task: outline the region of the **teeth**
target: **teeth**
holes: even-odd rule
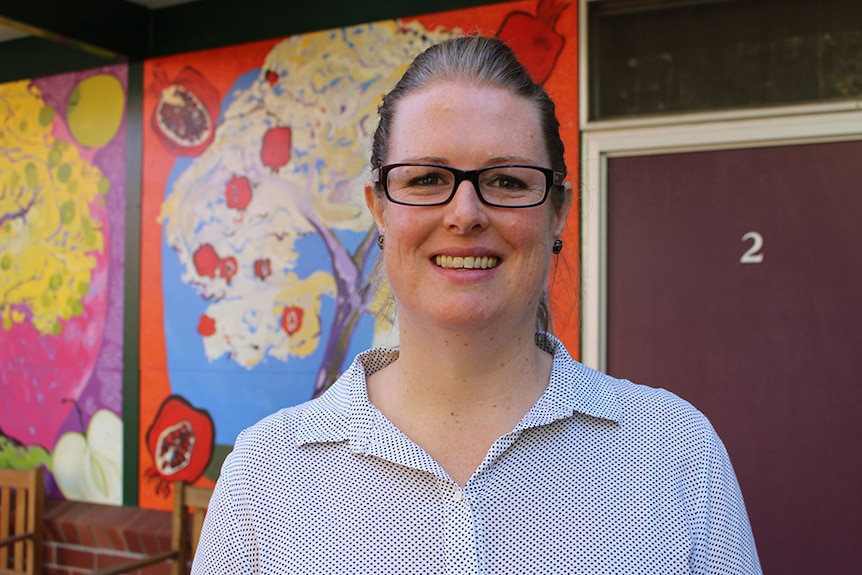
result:
[[[470,269],[487,269],[495,267],[498,263],[498,258],[493,256],[487,256],[475,257],[471,256],[463,257],[456,257],[441,255],[436,256],[436,265],[443,268]]]

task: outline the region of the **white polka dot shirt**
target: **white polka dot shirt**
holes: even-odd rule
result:
[[[557,339],[549,336],[543,346],[555,355],[548,389],[512,431],[498,439],[462,490],[432,458],[397,429],[368,399],[364,377],[397,359],[397,350],[378,349],[363,353],[321,398],[275,413],[242,432],[224,464],[211,502],[192,570],[192,574],[543,574],[761,574],[761,570],[742,497],[724,446],[703,414],[671,393],[612,378],[575,362]]]

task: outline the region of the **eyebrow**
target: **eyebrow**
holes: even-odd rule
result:
[[[509,164],[541,165],[541,163],[534,159],[518,156],[497,156],[488,160],[485,166],[489,166]],[[421,157],[412,157],[398,161],[397,163],[414,163],[412,162],[437,164],[447,166],[452,166],[446,158],[433,156],[423,156]]]

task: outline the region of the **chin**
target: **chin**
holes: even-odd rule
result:
[[[472,331],[495,325],[495,320],[506,319],[505,315],[500,313],[493,313],[478,306],[474,305],[466,305],[462,307],[453,307],[438,315],[434,319],[439,326],[466,331]]]
[[[407,311],[399,305],[398,317],[400,322],[407,322],[419,326],[424,326],[428,328],[440,328],[454,330],[470,331],[482,328],[490,323],[491,314],[483,312],[482,308],[474,304],[447,304],[442,300],[437,300],[433,309],[423,309],[418,311]]]

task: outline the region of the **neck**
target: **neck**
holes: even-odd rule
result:
[[[378,378],[379,385],[369,387],[369,393],[375,403],[402,411],[418,408],[428,414],[435,411],[444,414],[460,411],[486,416],[488,412],[478,408],[504,405],[516,410],[530,407],[547,386],[551,356],[536,346],[534,328],[482,330],[474,332],[463,330],[413,330],[410,325],[402,323],[400,329],[399,359],[385,370],[385,377]]]
[[[367,381],[369,398],[393,424],[427,452],[461,485],[466,484],[495,440],[513,429],[547,387],[552,361],[551,356],[535,345],[535,335],[533,329],[459,330],[411,330],[409,324],[400,321],[400,355],[395,362],[370,376]]]

